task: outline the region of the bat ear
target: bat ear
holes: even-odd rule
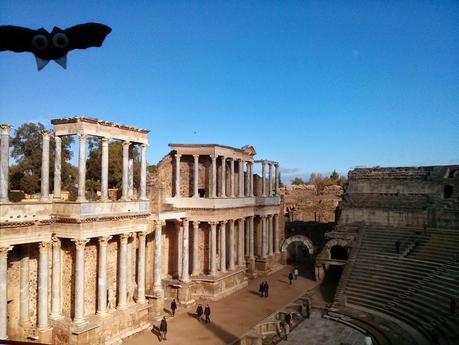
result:
[[[64,55],[64,56],[58,59],[54,60],[57,64],[59,64],[62,68],[66,69],[67,63],[67,55]]]
[[[49,60],[38,58],[40,57],[35,56],[36,60],[37,66],[38,71],[41,71],[49,62]]]

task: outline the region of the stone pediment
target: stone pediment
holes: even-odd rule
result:
[[[242,150],[247,154],[251,156],[252,156],[256,155],[256,151],[254,147],[250,145],[246,145],[241,148],[241,150]]]

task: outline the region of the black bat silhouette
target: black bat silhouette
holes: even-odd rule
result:
[[[85,49],[91,47],[100,47],[108,34],[112,31],[111,28],[103,24],[95,23],[85,23],[68,28],[63,30],[55,26],[50,33],[43,28],[36,30],[15,26],[0,26],[0,51],[26,52],[30,52],[35,55],[37,63],[37,67],[39,71],[47,65],[50,60],[53,60],[66,69],[67,53],[74,49]]]

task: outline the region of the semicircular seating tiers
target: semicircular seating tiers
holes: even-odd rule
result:
[[[459,317],[451,314],[449,310],[450,298],[459,299],[459,230],[431,228],[424,229],[379,227],[375,226],[362,226],[359,230],[360,241],[353,249],[349,263],[346,267],[342,277],[332,310],[337,314],[343,314],[357,320],[377,324],[381,318],[398,324],[411,336],[388,334],[393,331],[380,325],[375,325],[378,329],[387,334],[391,344],[413,344],[430,344],[434,333],[438,333],[442,344],[459,344]],[[395,242],[400,241],[400,254],[397,253]]]

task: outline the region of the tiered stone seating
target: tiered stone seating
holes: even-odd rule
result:
[[[433,331],[440,332],[444,343],[459,344],[459,318],[449,315],[449,298],[453,297],[459,300],[459,231],[449,230],[427,229],[426,233],[421,229],[405,229],[365,227],[355,259],[346,267],[344,277],[347,281],[339,283],[342,288],[341,294],[336,296],[335,305],[336,309],[354,308],[400,321],[420,334],[419,343],[429,343],[424,339],[430,339]],[[405,257],[396,253],[395,242],[398,238],[402,242],[401,251],[403,251],[403,245],[416,244]]]
[[[392,194],[370,193],[355,193],[346,195],[344,204],[348,207],[365,208],[374,208],[397,209],[422,209],[427,207],[429,202],[428,195],[424,194]]]

